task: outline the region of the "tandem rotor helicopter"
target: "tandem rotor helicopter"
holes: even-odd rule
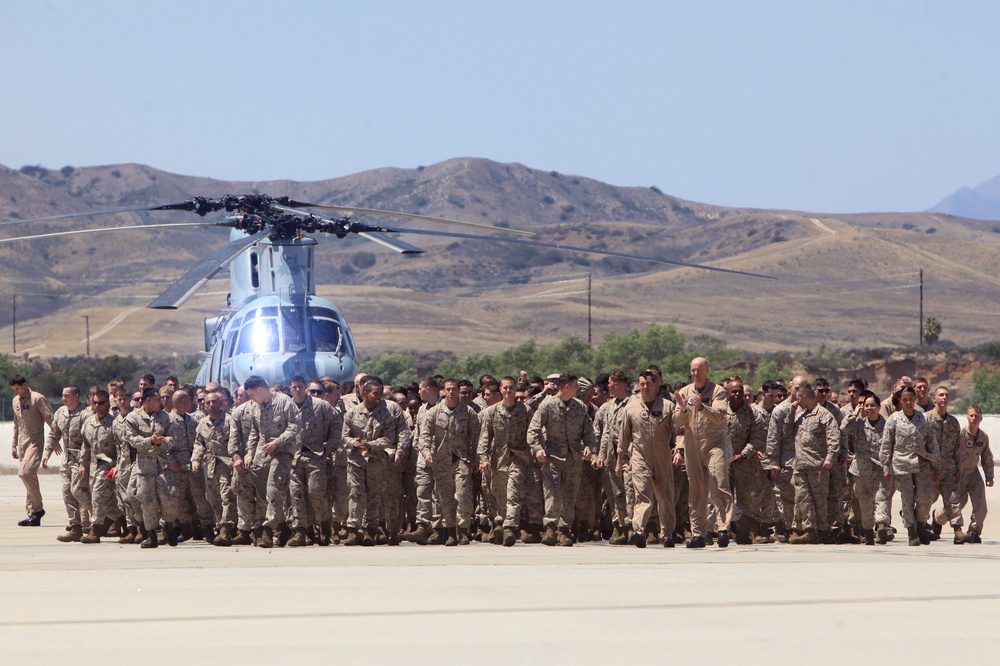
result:
[[[358,354],[350,328],[336,305],[316,295],[314,250],[319,243],[310,234],[327,234],[344,240],[350,233],[407,256],[426,252],[397,238],[399,233],[518,244],[604,255],[772,279],[767,275],[529,239],[534,233],[430,216],[346,206],[307,203],[289,198],[253,194],[215,198],[197,197],[177,203],[4,221],[0,226],[133,212],[186,211],[202,216],[224,211],[228,214],[220,221],[165,223],[78,229],[0,239],[1,243],[96,232],[186,226],[231,227],[229,243],[205,257],[147,306],[154,309],[177,309],[212,277],[231,265],[227,310],[218,316],[204,320],[205,350],[196,383],[202,385],[215,381],[233,390],[251,375],[261,375],[270,383],[286,383],[294,374],[309,377],[331,376],[342,382],[354,379],[358,366]],[[372,225],[359,222],[353,215],[385,216],[488,231],[490,235]],[[329,216],[313,211],[334,211]]]

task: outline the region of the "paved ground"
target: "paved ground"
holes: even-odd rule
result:
[[[511,549],[480,544],[457,548],[404,546],[393,548],[224,549],[189,543],[147,551],[113,542],[91,545],[56,543],[65,521],[55,475],[42,477],[48,512],[42,528],[18,528],[24,493],[16,475],[0,479],[0,664],[132,662],[141,663],[264,663],[292,657],[330,661],[441,663],[617,663],[686,657],[700,664],[730,662],[741,652],[757,663],[928,663],[934,660],[994,661],[1000,646],[1000,542],[990,537],[982,546],[953,546],[948,539],[915,549],[898,540],[885,546],[771,546],[687,551],[584,544],[569,549],[519,545]],[[992,506],[1000,506],[1000,492],[990,488]]]

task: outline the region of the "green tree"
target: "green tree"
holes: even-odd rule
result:
[[[360,367],[360,371],[380,378],[385,384],[395,386],[412,381],[417,381],[417,374],[415,368],[416,360],[414,356],[401,354],[386,353],[374,356],[363,362]]]
[[[991,369],[984,366],[975,371],[973,375],[973,389],[971,393],[957,403],[957,407],[963,412],[967,410],[970,405],[977,405],[987,414],[1000,414],[1000,368]]]
[[[939,340],[942,330],[942,324],[935,318],[931,317],[927,317],[922,332],[924,340],[929,344],[933,344]]]

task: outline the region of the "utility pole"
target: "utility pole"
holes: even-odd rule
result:
[[[89,358],[90,354],[90,336],[89,315],[84,315],[86,326],[86,354]]]
[[[587,293],[588,297],[588,345],[592,344],[592,309],[591,288],[592,284],[591,279],[591,273],[588,273]]]
[[[12,341],[13,355],[16,355],[17,351],[16,346],[16,309],[17,295],[13,293],[12,312]]]
[[[920,279],[919,296],[919,320],[918,324],[919,338],[919,343],[921,347],[924,343],[924,336],[923,332],[924,320],[923,308],[924,298],[923,273],[922,267],[919,272]]]

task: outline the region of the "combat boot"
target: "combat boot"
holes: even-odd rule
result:
[[[401,541],[398,530],[388,534],[387,541],[387,546],[396,546],[400,545]]]
[[[332,526],[330,521],[325,521],[320,524],[318,546],[325,547],[330,545],[333,533],[332,530]]]
[[[388,542],[388,535],[386,530],[384,526],[380,524],[376,530],[374,535],[375,545],[386,545]]]
[[[556,532],[555,528],[551,525],[546,526],[544,536],[542,536],[541,541],[542,544],[548,546],[555,546],[557,542]]]
[[[309,540],[303,527],[296,527],[293,531],[293,536],[287,541],[286,545],[289,547],[299,547],[311,545]]]
[[[456,532],[457,536],[457,541],[458,545],[470,545],[470,539],[469,535],[468,530],[461,528],[457,528]]]
[[[744,514],[737,520],[731,522],[730,526],[733,539],[737,545],[751,545],[753,542],[752,536],[755,526],[753,522]]]
[[[939,540],[942,530],[942,524],[937,521],[936,517],[932,512],[932,521],[930,527],[931,537],[931,541],[935,541]]]
[[[954,532],[954,537],[953,542],[956,546],[964,543],[965,535],[960,525],[953,528]]]
[[[111,528],[107,531],[106,536],[113,537],[124,537],[128,532],[126,521],[124,516],[121,516],[109,526]]]
[[[515,545],[517,539],[517,535],[514,529],[510,528],[504,528],[502,534],[502,545],[505,547],[511,547]]]
[[[864,544],[870,546],[875,545],[875,539],[874,530],[871,528],[862,529],[862,533],[864,538]]]
[[[220,526],[219,533],[213,541],[212,544],[219,547],[228,547],[232,545],[232,525],[225,523]]]
[[[361,545],[365,547],[372,547],[376,545],[376,539],[377,527],[370,527],[366,530],[359,530],[359,536],[361,537],[362,541]]]
[[[420,545],[428,545],[430,534],[429,526],[425,523],[418,523],[416,527],[411,531],[409,540],[413,543]]]
[[[704,537],[692,535],[685,543],[686,548],[706,548],[706,541]]]
[[[207,522],[202,525],[202,529],[203,539],[205,543],[211,544],[215,541],[216,533],[213,524]]]
[[[57,536],[57,541],[65,543],[74,542],[80,542],[83,536],[83,532],[80,525],[72,525],[68,531],[61,535]]]
[[[247,545],[251,545],[252,543],[251,532],[247,530],[238,530],[235,537],[232,540],[232,545],[236,546]]]
[[[446,536],[441,528],[434,528],[431,532],[428,538],[428,545],[442,545],[445,540],[445,536]]]
[[[292,532],[287,523],[279,523],[277,538],[275,545],[279,547],[284,547],[292,536]]]
[[[728,530],[721,530],[718,532],[718,536],[717,540],[719,548],[727,548],[730,541],[729,534]]]
[[[177,533],[173,523],[165,523],[164,530],[167,545],[171,547],[176,547],[179,542]]]
[[[592,530],[589,524],[584,522],[581,522],[577,531],[576,532],[577,537],[577,541],[581,543],[591,541],[592,539]]]
[[[191,535],[191,539],[198,541],[202,541],[205,540],[205,536],[202,524],[194,520],[190,524]]]
[[[977,531],[975,528],[970,528],[963,538],[962,541],[963,544],[970,544],[981,543],[981,540]]]
[[[140,542],[140,547],[144,549],[151,548],[157,548],[159,544],[156,530],[152,530],[147,533],[146,538]]]
[[[444,528],[445,537],[446,536],[444,544],[447,547],[456,546],[460,543],[456,537],[456,528]]]
[[[140,543],[148,538],[148,534],[146,530],[142,524],[136,525],[136,536],[135,543]]]
[[[930,531],[925,523],[921,522],[916,524],[916,531],[921,545],[929,545],[931,541],[931,535]]]
[[[194,531],[191,523],[180,523],[177,537],[177,541],[180,543],[186,542],[194,537]]]
[[[129,528],[127,533],[119,539],[119,544],[133,544],[137,542],[137,528],[134,526]]]
[[[834,544],[836,539],[835,534],[832,530],[818,530],[817,535],[820,544],[829,545]]]
[[[252,543],[255,548],[260,544],[262,537],[262,527],[255,527],[252,532]]]
[[[651,527],[647,526],[646,537],[647,545],[657,545],[661,543],[658,526]]]
[[[522,542],[526,544],[538,544],[542,542],[542,527],[536,524],[528,525],[527,538],[522,538]]]
[[[646,547],[647,541],[644,534],[640,532],[633,532],[628,542],[634,546],[641,549]]]
[[[87,543],[89,544],[100,543],[101,536],[105,536],[107,533],[105,526],[93,523],[89,532],[81,537],[81,543]]]
[[[888,526],[884,523],[880,523],[876,526],[877,534],[877,543],[880,545],[885,545],[888,541]]]
[[[360,530],[353,530],[349,532],[347,538],[343,541],[343,545],[348,546],[359,546],[363,541],[363,537]]]
[[[496,525],[493,529],[492,537],[494,545],[502,545],[504,541],[505,537],[504,531],[501,525]]]
[[[557,541],[557,545],[565,547],[570,547],[574,545],[574,541],[570,533],[569,528],[561,528],[558,530]]]
[[[273,548],[274,544],[273,532],[272,528],[268,526],[263,526],[260,539],[258,543],[258,547],[268,549]]]
[[[775,524],[774,533],[774,537],[777,542],[786,544],[789,543],[789,534],[787,528],[783,522],[779,522]]]
[[[623,529],[619,526],[615,524],[610,538],[608,541],[609,545],[626,545],[628,542]]]
[[[907,527],[908,539],[908,546],[917,546],[921,545],[921,540],[917,532],[917,527],[914,525]]]
[[[812,529],[808,529],[799,534],[795,534],[789,537],[788,542],[789,544],[798,545],[805,545],[820,544],[820,539],[816,530]]]
[[[752,543],[756,545],[761,545],[774,543],[775,539],[771,536],[769,527],[763,523],[755,522],[752,532]]]

